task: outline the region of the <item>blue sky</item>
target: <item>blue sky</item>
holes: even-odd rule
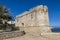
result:
[[[29,10],[29,9],[38,5],[47,5],[48,7],[49,19],[50,25],[53,26],[60,26],[60,0],[0,0],[0,4],[2,4],[6,6],[11,12],[11,14],[15,19],[16,15],[17,15],[27,10]]]

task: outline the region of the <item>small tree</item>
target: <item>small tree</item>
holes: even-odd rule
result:
[[[0,19],[7,20],[11,20],[12,18],[12,16],[10,14],[8,9],[4,6],[0,5]]]
[[[12,16],[10,15],[9,11],[5,6],[1,5],[0,6],[0,21],[1,19],[3,24],[2,25],[4,24],[4,25],[8,25],[6,24],[4,23],[7,23],[7,21],[12,20]]]

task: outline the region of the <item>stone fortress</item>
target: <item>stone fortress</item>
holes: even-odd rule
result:
[[[22,13],[21,14],[16,16],[16,26],[19,26],[21,28],[19,29],[27,32],[29,32],[33,31],[33,33],[36,29],[37,34],[39,29],[39,32],[51,32],[51,29],[49,24],[48,13],[48,7],[46,6],[41,5],[39,6],[38,6],[29,10],[30,11],[24,11],[26,12]]]
[[[23,36],[18,37],[14,38],[6,39],[4,40],[60,40],[60,33],[55,33],[51,31],[51,26],[50,28],[49,22],[48,11],[48,7],[44,5],[40,5],[38,6],[33,8],[28,11],[24,11],[26,12],[20,14],[16,16],[16,21],[15,19],[16,25],[17,26],[20,28],[20,31],[25,31],[26,34]]]

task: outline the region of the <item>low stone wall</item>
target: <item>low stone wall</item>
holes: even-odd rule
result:
[[[41,33],[41,37],[44,37],[45,38],[57,40],[57,39],[60,40],[60,33],[56,33],[53,32],[49,33]]]
[[[60,33],[40,33],[42,34],[38,36],[33,34],[27,34],[21,37],[19,37],[8,39],[4,39],[7,40],[60,40]]]
[[[11,38],[21,36],[25,34],[21,31],[14,31],[12,32],[6,32],[0,33],[0,40]]]

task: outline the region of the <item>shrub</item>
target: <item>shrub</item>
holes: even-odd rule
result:
[[[19,27],[12,27],[12,31],[20,30],[19,29]]]
[[[3,24],[0,24],[0,30],[4,30]]]
[[[1,23],[0,25],[0,29],[2,29],[3,25]]]

